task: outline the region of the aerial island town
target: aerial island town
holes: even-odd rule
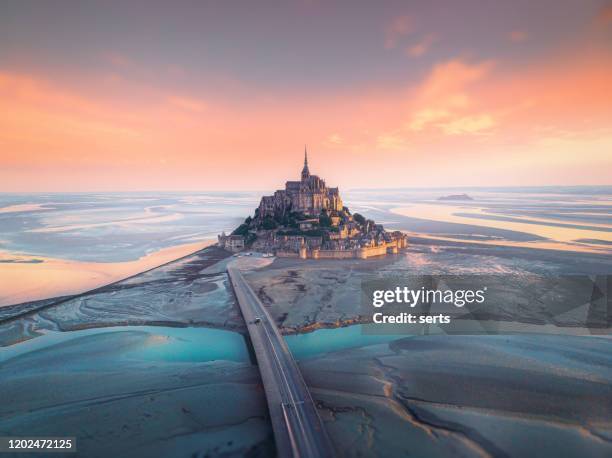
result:
[[[309,172],[307,152],[305,148],[304,163],[300,181],[287,181],[284,190],[278,190],[271,196],[263,196],[253,217],[247,217],[244,222],[229,235],[223,233],[218,236],[219,246],[233,252],[238,252],[247,248],[266,253],[271,253],[279,257],[294,257],[304,259],[339,259],[356,258],[365,259],[370,257],[396,253],[407,246],[407,236],[399,231],[386,231],[383,227],[357,213],[351,214],[348,208],[344,206],[338,188],[327,187],[324,180]]]

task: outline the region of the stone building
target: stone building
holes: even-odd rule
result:
[[[224,231],[222,234],[218,236],[218,243],[220,247],[225,249],[229,251],[236,252],[240,251],[245,248],[245,237],[241,235],[226,235]]]
[[[324,180],[315,175],[311,175],[309,171],[307,153],[305,148],[304,157],[304,165],[301,174],[301,181],[287,181],[285,185],[285,189],[276,191],[272,196],[266,196],[262,197],[258,210],[258,217],[262,219],[268,216],[273,217],[277,217],[291,211],[302,213],[306,215],[317,216],[324,210],[333,211],[341,211],[343,208],[343,203],[340,197],[338,188],[328,188]]]

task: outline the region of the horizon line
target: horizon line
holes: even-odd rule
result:
[[[593,188],[611,188],[612,192],[612,184],[566,185],[497,185],[493,186],[471,185],[449,186],[421,186],[391,187],[356,187],[346,188],[343,190],[347,192],[356,191],[376,191],[423,190],[484,189],[528,189],[539,188],[543,189],[562,188],[582,189]],[[246,193],[269,192],[268,189],[235,190],[223,189],[195,189],[169,190],[155,189],[149,190],[141,189],[139,190],[79,190],[81,191],[69,190],[11,191],[4,191],[0,190],[0,194],[80,194],[103,193],[109,194],[118,193]]]

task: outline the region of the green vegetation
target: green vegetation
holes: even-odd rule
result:
[[[270,230],[275,229],[279,227],[284,227],[289,228],[298,229],[300,221],[307,219],[307,216],[300,212],[291,212],[283,214],[278,214],[278,213],[273,216],[267,216],[260,222],[259,227],[266,230]],[[248,224],[252,224],[253,219],[249,219]],[[257,213],[255,218],[257,219]]]
[[[290,217],[295,219],[299,221],[304,220],[309,218],[303,213],[301,212],[296,212],[292,211],[291,213],[290,211]]]
[[[276,229],[278,225],[275,219],[269,216],[266,216],[263,221],[262,224],[263,229],[268,230]]]
[[[366,218],[361,215],[362,214],[356,213],[353,216],[354,220],[359,224],[363,227],[366,223]]]
[[[283,229],[278,231],[278,235],[297,236],[323,237],[325,235],[325,231],[320,229],[315,229],[303,231],[298,229]]]
[[[304,233],[298,229],[294,229],[292,228],[290,229],[283,229],[279,230],[277,234],[279,235],[294,236],[300,236],[304,235]]]
[[[239,235],[246,236],[249,232],[249,228],[248,224],[244,223],[243,223],[231,233],[233,234],[231,235]]]
[[[307,218],[305,216],[302,212],[290,212],[284,216],[280,222],[281,225],[287,227],[298,228],[300,220],[301,221]]]
[[[332,225],[332,216],[338,216],[344,219],[350,214],[346,208],[344,210],[331,212],[323,210],[320,214],[317,222],[313,222],[313,228],[308,230],[303,230],[299,229],[299,223],[313,217],[300,212],[293,211],[282,214],[278,213],[273,216],[269,215],[262,220],[258,218],[258,210],[257,208],[254,217],[247,217],[243,223],[232,233],[234,235],[253,236],[249,229],[278,230],[279,235],[326,237],[329,232],[338,232],[338,228]],[[360,218],[365,224],[366,220],[360,215],[356,215],[356,219]]]
[[[325,231],[320,229],[313,229],[311,230],[303,231],[304,235],[312,237],[321,237],[325,235]]]
[[[322,211],[319,217],[319,223],[321,227],[331,227],[332,223],[331,217],[326,214],[328,213]]]

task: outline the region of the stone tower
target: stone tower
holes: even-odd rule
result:
[[[307,181],[310,175],[310,174],[308,166],[307,153],[306,145],[305,144],[304,157],[304,165],[301,173],[301,177],[302,181]]]

